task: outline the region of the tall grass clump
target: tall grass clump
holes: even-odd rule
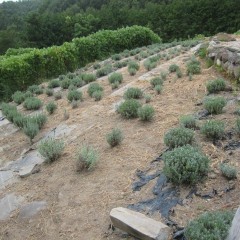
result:
[[[240,135],[240,119],[239,117],[236,121],[236,130],[238,135]]]
[[[71,102],[74,100],[76,101],[80,100],[81,101],[83,100],[83,96],[82,92],[81,92],[77,90],[71,90],[73,91],[69,91],[67,97],[68,101]]]
[[[26,136],[28,136],[32,145],[33,141],[33,140],[35,136],[39,133],[39,127],[37,123],[33,121],[29,121],[27,120],[24,124],[23,130]]]
[[[61,99],[62,98],[62,94],[59,90],[58,92],[54,93],[54,99],[57,100]]]
[[[151,102],[152,98],[153,97],[149,94],[145,94],[144,96],[146,104],[147,103]]]
[[[39,86],[37,85],[31,85],[33,86],[29,86],[27,90],[28,91],[30,91],[32,93],[36,93],[36,92],[39,88]]]
[[[101,90],[96,90],[98,91],[94,91],[92,95],[92,96],[95,100],[96,101],[100,101],[102,99],[103,95],[103,91]]]
[[[93,64],[93,68],[96,70],[100,68],[101,68],[101,64],[97,62]]]
[[[130,76],[132,76],[136,75],[137,71],[135,68],[128,68],[128,73],[129,71]]]
[[[91,83],[89,86],[87,91],[90,97],[93,97],[93,93],[97,91],[103,91],[103,87],[98,83]]]
[[[30,97],[26,99],[25,100],[23,104],[24,108],[28,110],[36,110],[40,109],[40,108],[42,105],[42,101],[39,99],[34,97]]]
[[[65,78],[65,79],[61,81],[61,88],[64,89],[68,89],[69,85],[70,87],[71,81],[71,80],[67,78]]]
[[[180,119],[180,124],[181,126],[186,128],[195,129],[197,126],[196,122],[196,118],[192,115],[184,115],[186,116],[181,116]]]
[[[47,88],[45,91],[46,95],[50,97],[51,96],[53,96],[54,92],[52,89]]]
[[[222,138],[224,134],[225,127],[224,126],[224,122],[216,120],[209,120],[205,122],[201,128],[201,133],[206,137],[212,140],[217,140]]]
[[[87,145],[83,145],[79,152],[77,153],[76,160],[76,166],[77,172],[79,172],[85,169],[89,170],[95,166],[97,162],[99,157],[97,151],[92,147]]]
[[[128,71],[130,75],[135,75],[138,70],[139,70],[140,66],[138,62],[134,61],[130,61],[128,64]]]
[[[123,117],[127,119],[136,118],[138,117],[138,110],[141,106],[141,105],[137,100],[133,99],[128,99],[126,100],[120,104],[117,110],[121,115]]]
[[[99,78],[105,76],[106,76],[110,73],[112,72],[112,65],[108,64],[104,66],[96,71],[96,77]]]
[[[225,163],[221,163],[223,164],[220,164],[220,169],[223,176],[230,180],[237,178],[237,169],[234,167]]]
[[[164,81],[161,77],[155,77],[151,79],[150,82],[153,88],[158,85],[162,85]]]
[[[25,98],[25,93],[24,93],[20,91],[16,91],[12,96],[12,99],[15,103],[20,104],[24,102]]]
[[[124,96],[125,99],[139,99],[143,97],[143,93],[141,89],[132,87],[130,88],[129,88],[125,91]]]
[[[46,163],[50,163],[58,159],[61,155],[64,149],[64,142],[60,140],[56,140],[52,138],[49,138],[45,140],[42,140],[38,146],[38,150],[40,154],[44,157]]]
[[[220,78],[217,79],[209,81],[208,82],[206,86],[207,89],[209,93],[217,93],[221,91],[224,91],[226,87],[226,83],[224,79]]]
[[[179,70],[179,66],[175,64],[171,64],[169,67],[169,72],[172,72],[170,73],[175,72],[178,70]]]
[[[92,82],[96,80],[96,75],[94,74],[88,73],[90,74],[84,73],[86,74],[82,74],[82,80],[87,83],[88,83]]]
[[[206,176],[208,172],[209,166],[209,161],[208,157],[201,153],[198,149],[188,145],[176,148],[163,154],[164,167],[163,169],[164,173],[169,180],[175,184],[194,184],[202,180],[204,176]]]
[[[192,75],[201,73],[201,66],[199,61],[194,57],[192,57],[190,61],[187,64],[187,75],[191,75],[190,74]]]
[[[155,112],[154,108],[153,107],[149,105],[147,105],[140,107],[138,110],[138,117],[139,117],[141,121],[151,121],[153,119]]]
[[[57,105],[52,101],[50,102],[46,105],[46,110],[47,110],[49,114],[53,114],[57,108]]]
[[[115,72],[116,73],[112,73],[108,78],[108,80],[110,84],[114,84],[116,82],[120,83],[118,84],[122,83],[123,79],[123,77],[121,73]]]
[[[163,86],[161,85],[156,85],[154,88],[154,89],[158,95],[159,94],[162,92]]]
[[[36,95],[40,95],[43,94],[44,90],[43,87],[39,87],[35,92]]]
[[[113,56],[112,54],[112,58],[111,56],[112,60],[117,61],[121,60],[121,58],[122,58],[120,54],[114,54]]]
[[[146,70],[149,71],[153,69],[157,66],[157,62],[153,62],[149,59],[145,60],[143,64]]]
[[[174,148],[182,146],[189,144],[192,144],[194,140],[194,132],[193,130],[181,127],[179,128],[174,128],[169,130],[164,136],[164,143],[170,148]]]
[[[50,81],[48,85],[48,88],[55,88],[60,86],[61,82],[59,80],[55,79],[54,79]]]
[[[187,240],[197,239],[206,240],[223,240],[227,238],[228,232],[231,226],[232,221],[234,216],[234,213],[230,211],[217,211],[213,212],[205,212],[195,219],[189,222],[185,229],[184,236],[185,236]]]
[[[224,108],[226,104],[226,100],[222,97],[219,96],[215,97],[209,97],[204,100],[204,108],[211,114],[218,114],[222,113],[223,109]]]
[[[108,143],[111,147],[114,147],[118,145],[122,142],[124,137],[123,138],[123,134],[121,130],[117,128],[114,128],[111,132],[106,135],[106,139]]]

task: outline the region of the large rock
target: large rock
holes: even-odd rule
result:
[[[30,175],[36,173],[40,171],[40,165],[36,164],[31,164],[29,165],[24,167],[20,169],[18,175],[22,178],[28,177]]]
[[[235,41],[237,40],[230,35],[226,33],[218,33],[217,35],[213,37],[213,40],[218,41],[228,42],[231,41]]]
[[[46,208],[47,203],[44,201],[36,201],[31,203],[30,203],[22,207],[19,212],[19,217],[24,219],[25,218],[30,218],[37,214],[40,211]]]
[[[118,208],[114,208],[110,213],[110,218],[114,226],[140,239],[145,240],[166,240],[170,239],[170,235],[171,231],[169,227],[159,222],[147,217],[146,216],[142,214],[125,208],[120,207]]]
[[[24,168],[28,168],[37,165],[37,164],[40,165],[44,162],[44,160],[40,154],[35,150],[32,151],[28,153],[24,156],[19,158],[18,160],[10,162],[8,165],[1,169],[4,170],[11,170],[17,172],[18,172],[24,169]]]
[[[214,60],[215,64],[222,67],[228,74],[232,76],[237,80],[239,80],[240,78],[240,41],[235,41],[237,42],[231,42],[222,44],[218,44],[214,45],[215,44],[209,44],[208,51],[208,57]]]
[[[12,171],[0,171],[0,189],[3,188],[9,184],[13,182],[14,182],[14,175]]]
[[[13,194],[9,194],[4,197],[5,198],[0,199],[0,221],[2,220],[6,220],[14,210],[16,210],[20,205],[23,202],[24,198],[19,196],[20,197],[18,197]]]
[[[227,239],[228,240],[239,240],[240,238],[240,208],[238,208],[238,209],[233,220],[232,225],[230,229],[229,235]]]

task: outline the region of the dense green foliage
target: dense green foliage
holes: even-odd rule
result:
[[[209,159],[204,155],[196,148],[189,145],[176,148],[163,154],[164,166],[163,170],[165,174],[172,182],[177,184],[186,183],[194,184],[201,180],[207,174],[209,167]]]
[[[180,119],[180,124],[181,126],[186,128],[195,129],[196,127],[196,118],[192,115],[183,115],[185,116],[181,116]]]
[[[217,211],[215,212],[208,212],[204,213],[197,218],[191,221],[187,226],[184,234],[187,240],[191,240],[195,239],[202,240],[222,240],[226,239],[229,230],[234,216],[233,212],[225,211]]]
[[[228,32],[235,32],[240,29],[239,6],[237,0],[225,0],[221,1],[213,0],[176,0],[172,1],[160,0],[138,0],[134,1],[106,0],[93,0],[89,1],[83,0],[31,0],[33,1],[7,2],[0,5],[0,17],[1,21],[0,32],[0,53],[4,53],[9,47],[44,47],[52,45],[60,45],[64,42],[69,41],[75,37],[83,37],[102,29],[115,29],[125,26],[131,26],[135,24],[149,27],[162,37],[165,40],[169,40],[192,37],[197,34],[211,35],[221,31]]]
[[[77,90],[71,90],[73,91],[69,91],[67,97],[68,101],[72,102],[74,100],[76,101],[81,100],[82,102],[83,96],[82,92],[81,92]]]
[[[124,94],[124,98],[127,99],[138,99],[142,97],[143,95],[143,93],[141,89],[139,88],[131,87],[127,89]]]
[[[96,81],[95,83],[91,83],[88,88],[87,93],[88,91],[89,96],[93,97],[94,92],[99,91],[103,91],[103,87],[98,83]]]
[[[122,73],[115,72],[111,74],[108,78],[110,84],[112,84],[116,82],[121,83],[122,83],[123,78]]]
[[[211,114],[218,114],[222,113],[223,109],[223,108],[226,104],[226,100],[222,97],[218,96],[220,97],[209,97],[204,100],[204,106],[207,111]]]
[[[77,155],[76,158],[77,162],[76,166],[77,170],[77,172],[79,172],[85,169],[91,169],[96,164],[99,157],[97,152],[93,147],[86,145],[84,145],[80,150]]]
[[[38,146],[38,150],[41,155],[45,158],[45,162],[50,163],[58,159],[61,155],[64,149],[64,145],[63,141],[57,140],[50,138],[49,139],[43,140],[42,140]]]
[[[38,110],[42,105],[42,101],[40,99],[33,97],[29,97],[28,99],[27,97],[23,104],[24,108],[26,108],[28,110]]]
[[[1,106],[2,112],[5,117],[17,127],[23,130],[23,132],[29,137],[31,144],[33,139],[35,137],[46,122],[47,118],[45,114],[39,114],[32,116],[26,116],[17,110],[16,106],[6,103],[2,103]]]
[[[141,105],[137,100],[133,99],[127,99],[127,100],[120,104],[118,108],[118,112],[122,115],[121,116],[127,119],[136,118],[138,117],[138,110],[141,106]]]
[[[215,140],[222,138],[224,134],[224,128],[225,130],[224,124],[225,123],[217,120],[209,120],[205,122],[201,128],[201,133],[205,135],[206,137],[210,139]]]
[[[9,96],[13,91],[25,88],[33,83],[37,83],[44,78],[56,77],[63,73],[74,70],[78,67],[94,61],[97,59],[101,59],[110,55],[113,53],[122,51],[127,48],[134,48],[160,41],[159,37],[147,28],[137,26],[133,26],[116,30],[117,31],[104,30],[88,36],[80,38],[75,38],[71,43],[65,43],[61,46],[57,46],[41,49],[34,49],[27,53],[3,58],[0,62],[0,99]],[[55,86],[56,81],[54,81],[54,86],[49,85],[51,88]],[[92,76],[88,81],[92,81]]]
[[[216,92],[223,91],[225,89],[226,85],[226,84],[225,80],[221,78],[217,78],[217,79],[209,81],[208,82],[206,86],[209,93],[218,93]]]
[[[49,114],[53,114],[56,109],[57,109],[57,105],[52,101],[50,102],[46,105],[46,110],[47,110]]]
[[[237,176],[237,169],[234,167],[225,163],[221,163],[223,164],[220,164],[220,169],[223,175],[224,176],[229,179],[235,179]]]
[[[173,148],[186,145],[188,144],[192,144],[192,143],[194,139],[194,132],[193,130],[181,127],[179,128],[174,128],[169,130],[164,136],[164,142],[168,147]]]
[[[117,128],[114,128],[111,132],[106,135],[106,139],[108,143],[111,147],[114,147],[118,145],[122,142],[124,137],[123,138],[123,134],[121,130]]]
[[[153,119],[155,112],[154,108],[153,107],[149,105],[147,105],[140,107],[138,110],[138,115],[141,121],[151,121]]]
[[[153,87],[157,86],[158,85],[162,85],[164,80],[160,77],[155,77],[151,79],[150,82]]]

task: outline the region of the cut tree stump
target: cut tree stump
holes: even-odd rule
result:
[[[170,237],[171,231],[169,227],[162,223],[145,216],[146,215],[124,208],[120,207],[118,208],[114,208],[110,213],[110,218],[112,222],[113,226],[122,230],[140,239],[145,240],[166,240],[170,239]]]

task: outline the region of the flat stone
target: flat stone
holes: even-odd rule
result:
[[[12,212],[13,211],[17,209],[21,204],[23,202],[24,198],[20,196],[18,197],[13,194],[9,194],[4,197],[5,198],[0,199],[0,220],[5,220],[9,217]]]
[[[39,153],[35,150],[30,152],[29,153],[15,161],[10,162],[7,166],[2,169],[3,170],[10,170],[18,172],[22,170],[24,168],[34,165],[39,164],[39,165],[43,163],[44,161],[44,160]]]
[[[169,240],[171,231],[169,227],[160,222],[159,222],[147,217],[143,214],[125,208],[119,207],[120,208],[115,208],[111,210],[110,217],[113,225],[118,228],[140,239],[145,240]]]
[[[14,176],[13,172],[11,171],[0,171],[0,189],[3,188],[12,182],[13,182]]]
[[[40,166],[37,164],[31,164],[25,167],[21,168],[18,174],[21,178],[27,177],[32,174],[36,173],[40,171]]]
[[[25,218],[30,218],[37,214],[40,211],[46,208],[47,203],[44,201],[36,201],[34,202],[33,202],[29,204],[27,204],[21,208],[19,213],[19,217],[24,219]]]
[[[77,127],[76,125],[72,125],[68,126],[67,124],[61,124],[59,125],[55,128],[51,130],[51,131],[47,133],[41,141],[46,139],[49,138],[61,138],[67,135],[71,135],[69,134]]]
[[[16,127],[6,119],[2,120],[4,121],[0,121],[0,138],[3,137],[9,136],[10,135],[20,130]]]
[[[240,230],[239,226],[240,220],[240,209],[239,207],[232,222],[232,226],[231,226],[227,240],[239,240],[240,238]]]
[[[61,87],[55,87],[57,88],[53,88],[54,93],[61,91]]]
[[[6,118],[0,116],[1,120],[0,121],[0,127],[1,127],[10,123]]]

